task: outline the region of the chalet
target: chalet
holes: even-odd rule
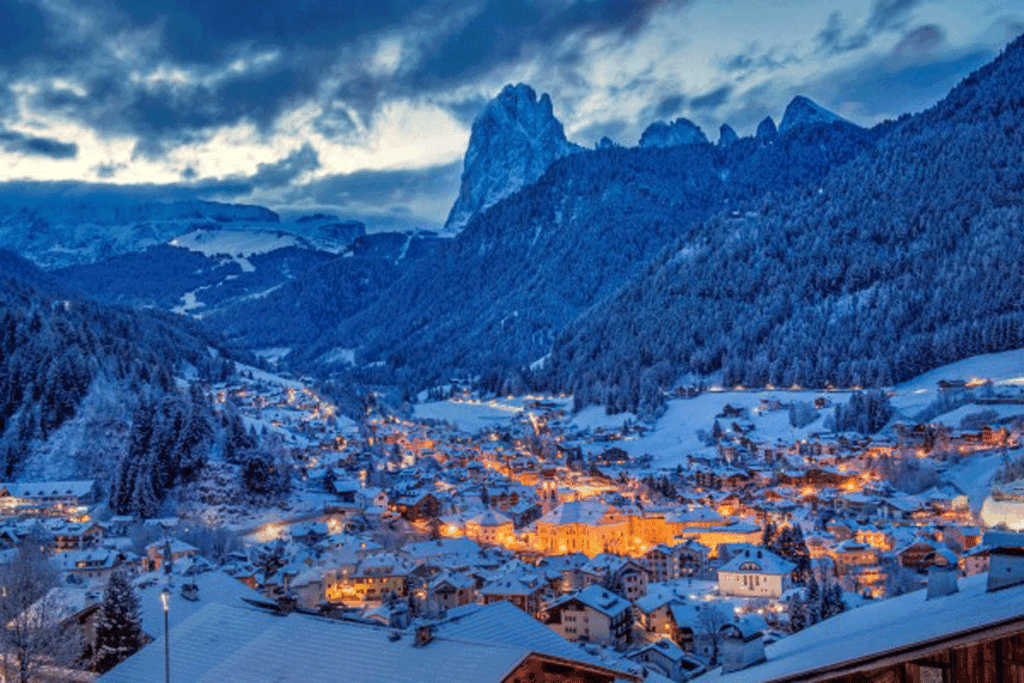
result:
[[[620,596],[597,585],[593,585],[575,593],[560,597],[548,605],[546,623],[554,630],[568,640],[590,642],[613,647],[622,647],[628,642],[632,623],[632,610],[629,602]]]
[[[921,538],[895,551],[896,555],[901,566],[920,571],[926,570],[930,567],[938,565],[943,566],[958,566],[959,558],[946,546],[928,538]]]
[[[540,614],[545,585],[539,583],[535,584],[518,577],[512,576],[490,582],[480,589],[479,594],[485,605],[500,601],[506,601],[511,603],[528,614],[536,617]]]
[[[59,553],[89,549],[97,547],[102,540],[104,533],[103,527],[96,523],[73,523],[61,526],[53,531],[53,542],[54,552]]]
[[[448,610],[474,602],[476,597],[476,583],[472,578],[458,573],[442,573],[433,580],[426,589],[425,596],[429,610]]]
[[[769,597],[778,598],[790,588],[792,572],[795,568],[794,564],[765,549],[751,546],[738,552],[724,565],[719,569],[718,576],[719,587],[722,594],[743,597]]]
[[[169,555],[172,562],[198,556],[198,549],[191,545],[177,539],[170,539],[166,541],[157,541],[146,546],[146,555],[144,559],[145,566],[148,571],[160,570]]]
[[[665,582],[692,575],[699,572],[704,563],[707,549],[694,542],[673,545],[661,544],[652,547],[644,554],[640,561],[650,574],[650,582]]]
[[[850,569],[873,565],[878,561],[877,552],[872,546],[850,539],[839,544],[830,552],[835,566],[836,573],[841,576],[848,573]]]
[[[94,502],[95,496],[94,480],[75,480],[73,481],[61,481],[22,483],[0,483],[0,515],[5,516],[23,515],[28,516],[63,516],[70,513],[76,513]]]
[[[669,639],[661,639],[643,646],[627,655],[628,659],[641,663],[673,681],[685,681],[703,672],[706,668],[705,663],[700,659],[685,651]]]
[[[490,545],[510,545],[515,539],[515,533],[512,519],[493,509],[487,509],[485,512],[466,521],[465,526],[466,536],[480,543]]]
[[[326,539],[329,535],[329,529],[327,524],[323,522],[315,522],[311,523],[296,524],[289,527],[289,535],[293,541],[309,546],[314,545]]]
[[[646,568],[631,559],[611,554],[603,553],[597,555],[585,565],[578,570],[581,579],[576,585],[582,588],[597,584],[614,587],[617,592],[631,601],[646,595],[649,578],[649,574]]]
[[[378,602],[390,597],[406,597],[408,588],[408,577],[413,567],[406,559],[391,553],[381,553],[366,557],[353,572],[327,575],[325,585],[325,600],[332,602]]]
[[[742,669],[719,668],[695,679],[701,683],[793,683],[800,681],[847,683],[851,681],[947,681],[981,683],[1008,683],[1022,680],[1019,653],[1024,646],[1024,552],[1017,548],[993,548],[991,570],[988,574],[969,577],[958,582],[952,572],[936,570],[929,577],[929,588],[848,611],[765,647],[763,655]]]
[[[433,493],[424,493],[419,495],[401,497],[394,502],[393,507],[401,516],[410,521],[416,521],[427,520],[439,517],[442,512],[442,506],[440,501]]]

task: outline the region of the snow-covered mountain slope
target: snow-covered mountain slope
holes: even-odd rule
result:
[[[577,151],[579,147],[567,141],[562,124],[554,117],[550,97],[545,93],[538,98],[535,91],[527,84],[507,85],[484,109],[474,122],[464,164],[460,193],[444,226],[447,232],[454,233],[463,228],[470,219],[521,188],[536,181],[555,160]]]
[[[199,228],[212,228],[243,223],[278,223],[278,215],[264,207],[222,204],[195,200],[169,203],[139,201],[130,197],[96,199],[52,198],[44,202],[35,197],[0,196],[0,246],[11,250],[45,268],[55,268],[73,264],[94,262],[117,254],[141,250],[164,243],[177,236]]]

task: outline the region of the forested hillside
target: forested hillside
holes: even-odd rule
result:
[[[457,237],[440,246],[434,258],[421,260],[409,269],[368,308],[349,319],[320,328],[309,347],[296,351],[296,361],[311,364],[331,359],[336,348],[358,348],[360,362],[387,361],[390,379],[417,389],[452,372],[496,372],[514,382],[520,368],[546,354],[556,334],[577,315],[613,292],[670,242],[684,235],[691,240],[703,219],[723,211],[744,211],[766,193],[816,183],[833,167],[843,163],[875,144],[877,134],[843,122],[797,127],[781,137],[744,139],[722,148],[704,142],[668,148],[634,149],[611,148],[574,154],[555,162],[538,182],[500,202],[470,222]]]
[[[232,431],[229,424],[223,425],[202,393],[183,384],[183,379],[218,381],[233,371],[234,364],[210,347],[217,342],[196,326],[171,314],[133,311],[75,299],[49,285],[47,276],[27,262],[4,252],[0,291],[0,479],[16,479],[90,477],[111,490],[116,509],[154,515],[170,489],[197,476],[212,449]]]
[[[1000,57],[963,81],[946,99],[922,114],[901,119],[872,151],[833,171],[823,182],[758,200],[756,212],[742,215],[719,214],[676,241],[611,299],[578,318],[556,341],[545,379],[547,386],[575,392],[581,403],[605,403],[612,410],[657,408],[659,390],[683,373],[723,370],[725,383],[836,386],[889,384],[963,357],[1024,345],[1024,273],[1020,265],[1024,260],[1024,169],[1020,162],[1024,137],[1024,37],[1012,43]]]

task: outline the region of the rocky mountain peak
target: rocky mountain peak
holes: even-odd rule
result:
[[[506,85],[496,97],[490,101],[474,121],[464,163],[460,192],[445,224],[445,231],[456,232],[466,225],[470,219],[503,198],[536,181],[554,161],[580,149],[566,139],[562,124],[554,117],[551,100],[546,93],[538,97],[533,88],[526,84]]]
[[[701,129],[691,121],[685,118],[679,118],[670,123],[662,122],[656,122],[650,125],[642,134],[639,143],[639,147],[671,147],[692,144],[708,143],[707,138]]]

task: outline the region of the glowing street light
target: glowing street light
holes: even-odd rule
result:
[[[161,591],[160,596],[163,608],[164,619],[165,653],[165,683],[170,683],[169,647],[169,605],[171,593],[167,586]]]

